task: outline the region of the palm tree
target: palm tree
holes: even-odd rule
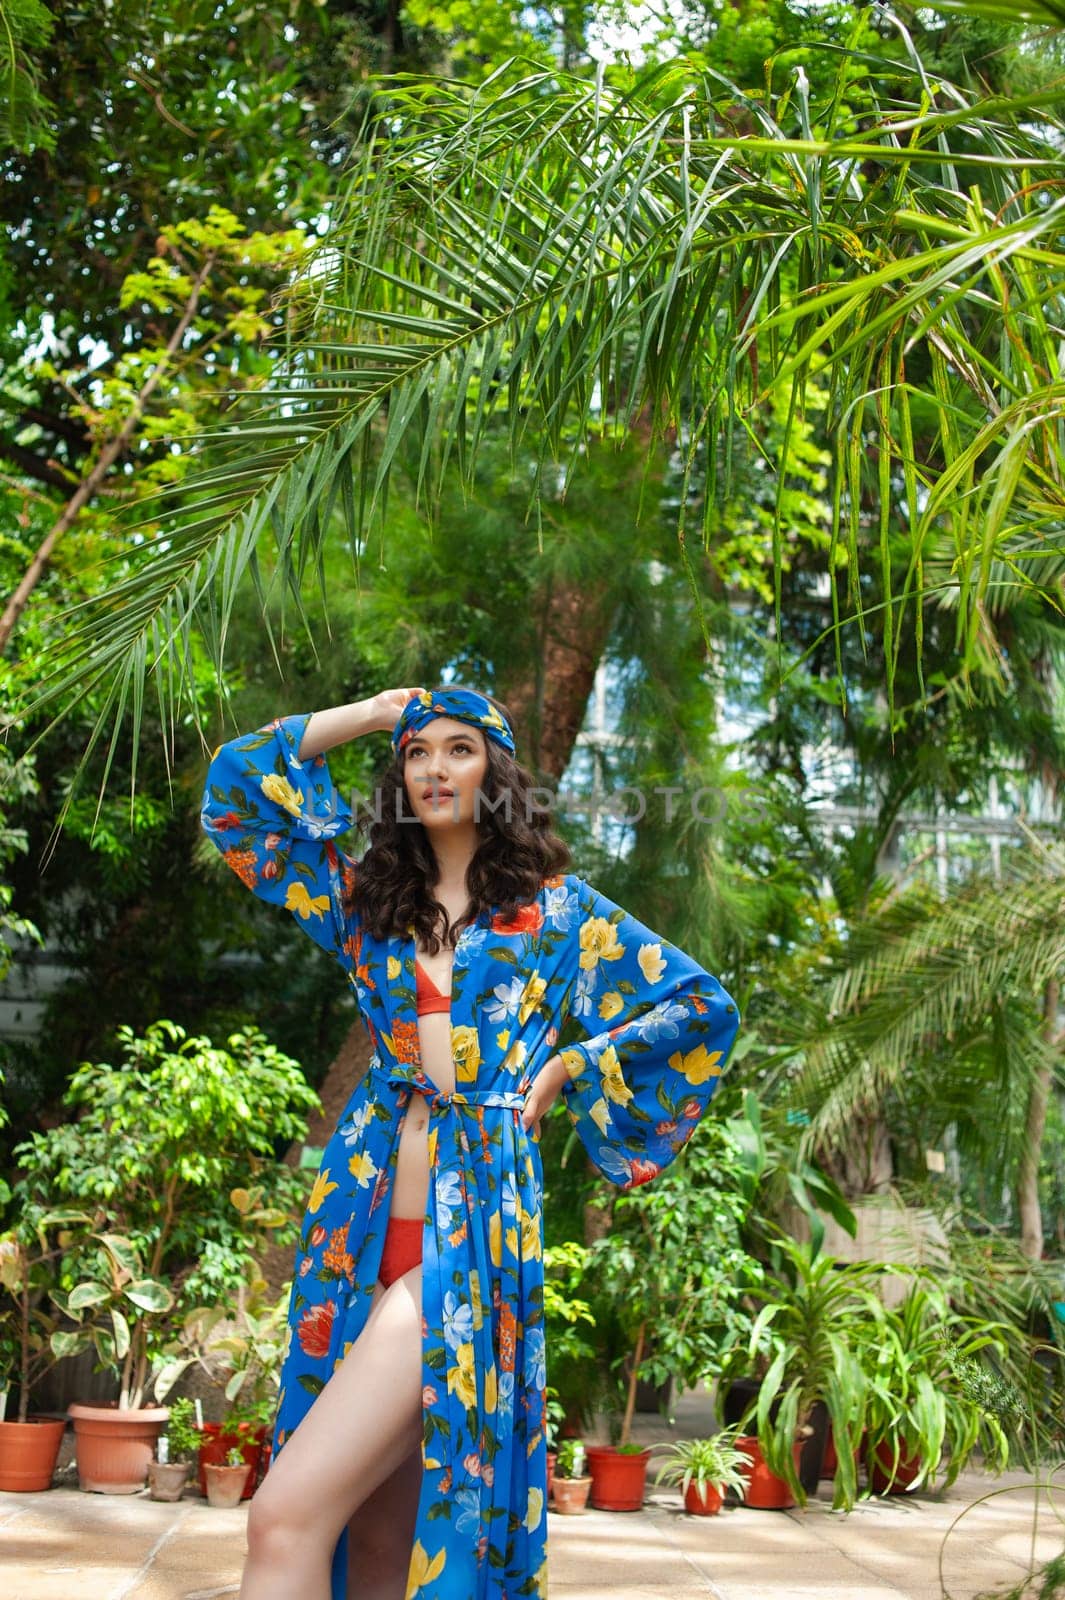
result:
[[[204,443],[204,466],[151,512],[122,576],[66,622],[32,712],[97,697],[97,737],[131,711],[134,742],[150,673],[170,707],[185,700],[198,635],[219,667],[236,593],[270,561],[272,582],[294,596],[338,521],[360,562],[402,444],[419,447],[418,486],[430,504],[449,472],[469,479],[484,441],[499,431],[576,471],[591,438],[625,435],[639,420],[651,440],[671,436],[692,472],[705,446],[742,429],[758,441],[766,385],[786,383],[796,419],[811,377],[829,390],[833,450],[832,626],[883,630],[889,700],[899,647],[934,603],[956,608],[959,673],[1003,673],[989,605],[1002,589],[1024,584],[1060,596],[1065,560],[1058,537],[1065,495],[1065,392],[1058,357],[1065,260],[1058,90],[990,100],[927,78],[900,22],[894,22],[903,60],[840,57],[836,87],[815,107],[800,68],[784,93],[761,100],[684,61],[668,62],[621,89],[552,72],[478,88],[434,80],[390,85],[391,114],[365,152],[309,275],[296,287],[270,387],[254,399],[235,396],[231,424]],[[882,597],[871,614],[862,600],[864,573],[875,572]],[[683,560],[692,563],[682,494],[676,529]],[[778,606],[783,526],[778,515],[772,539]]]
[[[804,1148],[825,1150],[853,1144],[857,1124],[882,1122],[892,1095],[913,1096],[935,1109],[944,1125],[954,1119],[981,1166],[1014,1180],[1024,1253],[1036,1261],[1042,1256],[1043,1236],[1038,1194],[1038,1174],[1049,1092],[1061,1069],[1065,1032],[1059,1018],[1060,980],[1065,967],[1065,847],[1036,842],[1031,850],[1017,853],[1003,882],[975,876],[941,898],[934,888],[920,884],[887,901],[856,924],[818,993],[807,1000],[804,1016],[787,1025],[786,1057],[802,1063],[786,1087],[786,1102],[805,1111]]]

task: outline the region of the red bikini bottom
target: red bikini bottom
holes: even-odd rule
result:
[[[410,1218],[390,1217],[387,1224],[378,1276],[385,1288],[422,1260],[422,1239],[424,1223],[421,1217]]]

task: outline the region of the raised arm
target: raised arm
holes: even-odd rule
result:
[[[262,728],[229,741],[217,748],[208,770],[201,814],[202,827],[240,880],[258,896],[291,912],[303,930],[350,971],[354,960],[355,922],[344,909],[356,863],[333,842],[352,826],[352,815],[332,781],[324,751],[361,734],[391,729],[414,689],[404,689],[323,711],[282,717]]]

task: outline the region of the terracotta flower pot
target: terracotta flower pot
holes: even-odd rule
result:
[[[586,1456],[592,1481],[590,1504],[597,1509],[620,1511],[639,1510],[643,1503],[650,1452],[646,1449],[638,1453],[620,1451],[612,1446],[587,1446]]]
[[[557,1458],[557,1451],[551,1450],[546,1452],[547,1472],[547,1494],[549,1499],[552,1495],[554,1476],[554,1471]]]
[[[0,1422],[0,1490],[19,1492],[39,1491],[50,1487],[65,1427],[65,1419],[31,1418],[24,1422],[10,1421]]]
[[[796,1502],[786,1481],[771,1471],[765,1462],[757,1436],[742,1436],[736,1439],[736,1444],[751,1460],[750,1470],[742,1468],[748,1480],[745,1496],[745,1504],[756,1509],[786,1509],[794,1506]],[[803,1443],[797,1440],[793,1447],[794,1459],[797,1471]]]
[[[180,1499],[192,1469],[192,1464],[188,1462],[165,1463],[154,1460],[148,1464],[148,1479],[150,1496],[153,1500],[174,1502]]]
[[[202,1424],[201,1432],[203,1436],[198,1458],[198,1474],[201,1493],[207,1495],[206,1466],[224,1463],[227,1452],[233,1444],[239,1444],[245,1461],[251,1469],[242,1498],[250,1498],[254,1492],[258,1474],[262,1447],[268,1436],[268,1431],[264,1425],[252,1430],[250,1423],[241,1423],[237,1432],[222,1433],[221,1424],[209,1422]]]
[[[156,1407],[121,1410],[116,1406],[93,1406],[74,1403],[67,1408],[74,1425],[79,1488],[86,1491],[120,1494],[134,1494],[144,1487],[149,1464],[155,1454],[156,1442],[169,1417],[168,1407]]]
[[[229,1509],[236,1507],[242,1499],[246,1485],[251,1475],[251,1469],[248,1465],[230,1466],[223,1464],[207,1464],[205,1470],[208,1503],[214,1508]]]
[[[707,1482],[698,1485],[693,1479],[684,1494],[684,1504],[686,1512],[695,1515],[715,1515],[721,1510],[722,1496],[718,1488]]]
[[[900,1445],[898,1461],[894,1464],[894,1449],[889,1441],[883,1439],[874,1450],[874,1460],[869,1469],[869,1486],[872,1493],[879,1495],[903,1493],[907,1491],[921,1470],[922,1462],[919,1454],[909,1452]]]
[[[589,1494],[592,1484],[591,1475],[578,1478],[564,1478],[556,1476],[554,1480],[554,1509],[561,1514],[580,1514],[586,1510]]]

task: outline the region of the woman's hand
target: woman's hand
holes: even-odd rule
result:
[[[534,1138],[538,1141],[541,1135],[541,1120],[551,1108],[568,1076],[565,1066],[560,1055],[556,1054],[542,1068],[526,1092],[525,1101],[521,1114],[522,1126],[527,1130],[532,1130]]]
[[[420,686],[382,691],[374,697],[372,703],[379,730],[391,733],[404,708],[412,698],[426,692]]]

